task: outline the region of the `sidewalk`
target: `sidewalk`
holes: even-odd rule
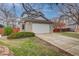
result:
[[[53,45],[69,53],[73,55],[79,56],[79,39],[68,37],[64,36],[54,33],[50,34],[36,34],[36,36],[43,40],[48,42]]]

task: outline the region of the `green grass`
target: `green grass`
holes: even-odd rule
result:
[[[71,37],[79,39],[79,34],[75,32],[62,32],[59,34],[61,34],[65,36]]]
[[[4,45],[8,47],[11,51],[13,51],[16,56],[47,56],[45,55],[50,56],[55,56],[64,55],[61,53],[57,52],[52,48],[45,42],[44,42],[39,39],[35,37],[31,37],[31,38],[18,39],[10,40],[6,39],[0,40],[0,45]]]

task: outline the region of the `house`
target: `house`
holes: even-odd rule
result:
[[[53,22],[49,21],[46,20],[40,17],[34,19],[22,18],[21,24],[21,28],[20,26],[21,30],[22,31],[28,32],[41,33],[49,33],[53,32]]]
[[[67,20],[69,19],[63,19],[59,20],[59,17],[55,17],[51,20],[56,24],[53,31],[55,32],[66,31],[75,31],[76,30],[76,26],[78,25],[74,24],[76,25],[72,25],[75,23],[72,19]]]

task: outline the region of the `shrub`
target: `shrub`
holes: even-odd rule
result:
[[[12,32],[12,28],[10,27],[5,27],[4,30],[4,35],[10,35]]]
[[[30,37],[34,37],[36,35],[34,33],[30,32],[16,32],[18,33],[13,33],[6,38],[10,39],[14,39],[23,38]]]

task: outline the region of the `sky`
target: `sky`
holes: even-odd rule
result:
[[[44,13],[47,18],[52,19],[54,17],[58,17],[59,16],[59,12],[57,7],[58,6],[54,5],[52,10],[49,8],[44,9]]]
[[[46,5],[45,8],[42,9],[42,11],[46,18],[47,16],[48,19],[52,19],[54,17],[58,17],[59,15],[58,11],[59,13],[57,6],[55,5],[53,5],[53,9],[51,10],[52,9],[48,8],[48,6],[45,4]],[[20,16],[22,14],[23,10],[20,4],[15,4],[15,9],[17,16]],[[8,4],[9,8],[13,7],[12,6],[12,4]],[[37,6],[37,8],[38,8],[38,7]]]

